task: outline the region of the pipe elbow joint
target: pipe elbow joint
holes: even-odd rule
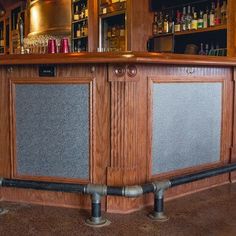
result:
[[[133,198],[138,197],[142,195],[143,195],[143,191],[142,187],[137,185],[138,186],[130,186],[124,187],[124,196],[127,197]]]

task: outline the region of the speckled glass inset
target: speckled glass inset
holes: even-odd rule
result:
[[[16,116],[16,152],[17,174],[31,176],[46,176],[70,178],[74,178],[89,179],[89,96],[89,84],[22,84],[16,84],[15,90],[16,94],[15,108]]]
[[[221,119],[222,105],[222,83],[155,83],[153,86],[153,122],[152,133],[153,137],[152,146],[152,174],[158,174],[203,164],[216,162],[220,160]]]

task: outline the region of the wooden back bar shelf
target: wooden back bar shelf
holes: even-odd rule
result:
[[[95,183],[115,186],[136,184],[163,179],[212,168],[236,161],[236,132],[234,108],[236,103],[235,81],[236,59],[228,57],[214,57],[150,53],[89,53],[46,55],[12,55],[0,56],[0,131],[0,176],[7,178],[75,183]],[[41,191],[0,188],[0,198],[4,200],[29,202],[46,205],[89,208],[89,197],[63,193],[54,193]],[[234,175],[226,174],[171,189],[167,193],[168,198],[175,197],[236,180]],[[148,197],[136,199],[109,197],[103,201],[103,210],[123,213],[133,211],[152,203],[152,199]],[[72,116],[78,116],[75,121]]]
[[[172,49],[169,45],[168,50],[177,53],[188,53],[187,46],[190,45],[194,45],[195,52],[191,52],[194,54],[203,53],[201,46],[202,44],[205,52],[211,54],[210,50],[214,52],[213,48],[227,49],[227,56],[235,56],[235,31],[233,26],[235,23],[235,14],[234,14],[236,7],[235,1],[231,0],[224,1],[222,0],[217,1],[205,0],[200,0],[192,1],[186,0],[164,1],[160,0],[160,1],[151,0],[151,10],[163,15],[163,20],[168,15],[170,15],[174,22],[174,24],[172,32],[173,38],[169,38],[173,45]],[[154,35],[150,42],[151,46],[148,51],[166,51],[166,47],[164,47],[165,40],[161,42],[160,37],[165,37],[165,32],[160,32],[162,33]],[[182,27],[184,19],[183,20],[183,15],[187,18],[189,9],[192,17],[193,11],[197,19],[193,18],[196,24],[192,23],[188,28]],[[210,16],[211,18],[212,4],[215,3],[215,7],[219,5],[219,11],[216,16],[217,8],[215,8],[215,18],[211,21]],[[209,12],[206,19],[207,24],[203,26],[205,12]],[[155,42],[160,42],[164,46],[154,47]],[[199,24],[200,14],[202,11],[202,20]],[[226,14],[223,8],[223,4],[226,9]],[[186,14],[182,14],[185,9]]]

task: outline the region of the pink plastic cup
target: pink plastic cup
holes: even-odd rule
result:
[[[49,39],[48,42],[48,53],[53,54],[53,53],[57,53],[57,49],[56,40],[54,39]]]
[[[64,38],[62,39],[61,40],[60,49],[60,53],[69,53],[70,52],[69,43],[69,42],[68,38]]]

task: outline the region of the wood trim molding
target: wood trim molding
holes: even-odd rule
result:
[[[111,85],[111,148],[111,167],[116,168],[137,168],[137,147],[138,143],[137,130],[137,118],[138,108],[136,103],[137,99],[137,84],[133,83],[113,82]]]
[[[231,163],[235,163],[236,161],[236,114],[235,116],[236,108],[236,68],[235,66],[232,70],[233,78],[233,92],[234,96],[233,107],[233,135],[232,140],[231,157]],[[233,173],[230,173],[230,178],[231,182],[236,182],[236,174],[235,172],[231,172]]]
[[[167,178],[175,176],[189,173],[197,171],[216,167],[221,166],[225,164],[230,162],[230,156],[232,125],[232,116],[231,118],[232,110],[232,96],[233,98],[232,89],[232,81],[227,78],[223,76],[213,76],[215,77],[207,76],[195,76],[191,72],[189,75],[177,76],[170,75],[160,76],[152,76],[148,77],[148,146],[148,164],[149,162],[147,173],[149,173],[149,179],[154,180],[161,178]],[[221,125],[222,129],[221,134],[221,158],[220,162],[214,163],[208,163],[203,165],[195,166],[162,174],[152,175],[152,128],[152,89],[154,83],[218,83],[222,83],[222,120]]]
[[[29,180],[46,181],[58,182],[77,183],[88,183],[94,181],[95,169],[94,162],[96,146],[94,135],[95,130],[96,114],[95,110],[96,104],[96,99],[95,90],[96,92],[95,78],[85,77],[79,78],[46,78],[42,79],[36,78],[28,78],[26,79],[22,78],[18,78],[10,79],[10,108],[9,106],[10,114],[10,129],[11,151],[11,177],[17,179]],[[16,150],[16,123],[15,106],[16,108],[15,99],[15,86],[18,84],[52,84],[88,84],[90,89],[89,92],[89,132],[90,138],[89,147],[90,145],[89,152],[89,179],[80,179],[76,178],[76,179],[60,177],[46,176],[35,176],[21,175],[17,173],[17,166],[16,157],[17,159]]]

